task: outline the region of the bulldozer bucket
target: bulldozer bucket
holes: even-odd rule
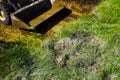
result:
[[[67,16],[71,15],[72,13],[74,17],[75,16],[82,16],[82,14],[87,13],[89,14],[94,6],[98,4],[101,0],[55,0],[55,1],[53,5],[50,0],[39,0],[35,2],[27,6],[26,6],[11,14],[11,17],[16,20],[20,20],[27,24],[27,25],[31,26],[35,26],[35,29],[39,31],[40,28],[40,30],[42,29],[41,26],[45,26],[43,27],[45,28],[42,33],[46,33],[49,29],[44,27],[49,26],[49,28],[51,28],[61,21],[62,20]],[[52,0],[53,2],[54,0]]]
[[[11,17],[15,20],[19,21],[20,20],[29,25],[30,25],[29,22],[30,21],[34,18],[38,16],[36,15],[40,15],[48,10],[52,7],[52,2],[51,4],[50,0],[37,0],[39,1],[34,1],[36,2],[32,3],[31,4],[21,8],[15,12],[11,14]]]

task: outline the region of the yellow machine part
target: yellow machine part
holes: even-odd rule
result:
[[[59,11],[59,9],[64,8],[65,8],[67,9],[62,9],[66,11],[66,14],[68,10],[68,14],[70,10],[71,11],[71,15],[70,16],[72,15],[73,17],[73,15],[77,17],[79,17],[83,15],[84,13],[91,14],[91,12],[95,5],[96,5],[102,0],[55,0],[54,4],[53,4],[51,9],[45,12],[41,12],[39,13],[43,13],[38,16],[37,14],[37,17],[30,19],[28,18],[31,18],[30,15],[24,15],[27,13],[31,14],[30,13],[32,9],[33,11],[33,6],[31,7],[29,7],[29,11],[27,10],[20,10],[14,14],[16,17],[25,23],[31,26],[35,26],[44,21],[49,19],[51,17],[57,13],[56,11],[60,12]],[[43,2],[39,7],[35,7],[35,9],[39,8],[39,10],[42,5],[43,7]],[[70,21],[72,20],[68,20],[66,21]],[[44,1],[46,2],[47,0],[46,1],[44,0],[42,1]],[[45,10],[40,10],[43,11]],[[35,12],[38,13],[40,12]],[[67,10],[67,11],[65,10],[68,9]]]
[[[3,0],[0,0],[1,3]]]
[[[51,9],[40,15],[34,19],[29,22],[29,24],[33,25],[33,26],[30,27],[35,28],[33,27],[37,28],[34,25],[34,24],[37,25],[38,31],[38,32],[40,31],[44,33],[44,36],[40,37],[40,39],[44,39],[43,40],[47,38],[50,38],[62,28],[66,26],[65,25],[75,20],[81,16],[85,13],[87,13],[91,14],[92,9],[94,9],[95,5],[96,5],[101,1],[99,0],[55,0],[55,2],[52,7]],[[20,37],[20,39],[23,39],[24,36],[27,35],[27,40],[33,38],[28,32],[23,30],[22,31],[17,27],[20,27],[22,29],[29,30],[29,26],[25,26],[27,25],[25,24],[21,21],[15,21],[13,18],[13,24],[12,26],[14,27],[9,27],[1,26],[2,31],[0,33],[1,34],[3,35],[0,35],[0,39],[1,41],[12,42],[16,40],[16,35]],[[63,8],[61,7],[65,7],[65,9],[62,9],[62,12],[57,9]],[[70,12],[70,11],[72,12],[68,15],[66,15],[66,14]],[[65,14],[66,16],[67,17],[63,18],[64,16]],[[31,16],[29,17],[31,17],[35,15],[35,14]],[[1,1],[3,0],[0,0]],[[38,24],[39,23],[41,24]]]
[[[64,6],[73,10],[76,10],[78,12],[84,12],[83,8],[84,9],[87,9],[85,10],[89,12],[90,9],[91,11],[91,3],[93,6],[97,4],[101,1],[103,0],[55,0],[55,3],[57,3],[57,5],[62,6]],[[14,0],[19,3],[19,2],[23,2],[27,0]],[[5,0],[0,0],[0,2],[3,2]],[[86,5],[87,5],[87,6],[86,7]]]

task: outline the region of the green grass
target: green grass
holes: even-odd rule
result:
[[[0,46],[0,77],[5,79],[3,80],[10,80],[20,77],[18,76],[25,78],[25,79],[36,80],[96,80],[110,80],[108,79],[115,80],[120,80],[120,13],[119,15],[120,11],[119,5],[120,7],[120,1],[118,0],[105,0],[107,1],[103,2],[98,6],[95,9],[92,16],[86,15],[85,15],[76,21],[67,25],[66,27],[58,32],[56,37],[50,41],[44,40],[46,41],[41,41],[37,40],[30,42],[31,44],[24,45],[22,44],[16,44],[21,42],[23,41],[19,40],[14,44],[8,48],[6,46],[12,45],[9,43],[3,43],[7,45],[5,46],[3,45]],[[74,39],[81,37],[80,40],[73,50],[73,51],[78,53],[79,56],[70,58],[70,62],[69,65],[63,68],[55,64],[54,65],[53,58],[54,58],[53,54],[53,48],[58,41],[67,37]],[[83,64],[77,67],[75,66],[75,62],[79,62]],[[91,43],[91,39],[95,39],[95,43]],[[100,57],[100,61],[96,61],[99,60]]]

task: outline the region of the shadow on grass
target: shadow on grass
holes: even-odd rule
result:
[[[14,43],[8,43],[1,41],[0,42],[0,78],[4,78],[5,77],[13,72],[18,71],[24,68],[33,64],[32,56],[30,55],[30,51],[25,47],[21,45],[18,45]]]

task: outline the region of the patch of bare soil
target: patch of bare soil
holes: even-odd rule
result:
[[[90,70],[94,70],[94,71],[98,69],[100,67],[101,67],[102,64],[101,63],[102,59],[101,59],[99,51],[100,48],[98,48],[102,45],[98,45],[90,44],[92,39],[93,39],[90,34],[91,33],[84,33],[84,34],[80,32],[81,33],[75,33],[73,34],[69,37],[68,37],[62,39],[56,43],[55,44],[53,50],[54,56],[54,60],[55,64],[59,65],[61,67],[65,67],[71,65],[71,61],[72,59],[72,64],[77,67],[89,66],[91,68],[88,70],[92,71]]]

